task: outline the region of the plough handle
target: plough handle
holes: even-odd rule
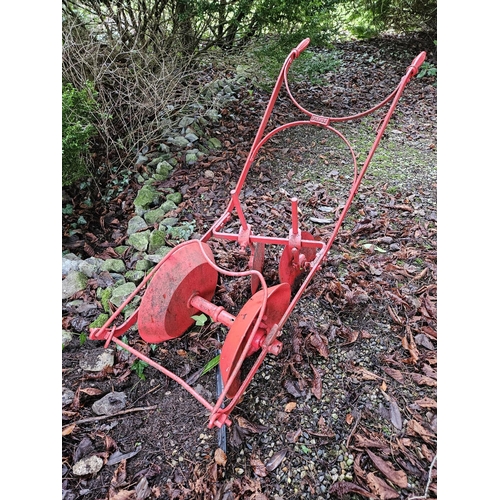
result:
[[[422,52],[417,56],[415,57],[410,66],[411,69],[412,67],[412,76],[415,76],[418,72],[420,67],[426,58],[426,52]]]
[[[306,49],[310,42],[310,38],[306,38],[301,42],[299,44],[294,50],[295,54],[296,52],[296,57],[297,57]]]

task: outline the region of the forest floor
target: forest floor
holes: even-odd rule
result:
[[[242,499],[347,498],[404,499],[437,497],[437,296],[436,119],[437,81],[431,73],[412,80],[407,87],[326,261],[311,281],[282,330],[283,351],[277,356],[268,355],[231,415],[232,425],[227,427],[227,450],[220,452],[218,429],[207,429],[208,411],[181,387],[148,366],[140,379],[123,353],[116,349],[114,370],[92,378],[80,368],[80,360],[103,349],[103,342],[86,341],[82,346],[77,335],[62,353],[62,384],[76,393],[71,405],[63,407],[63,500],[183,499]],[[243,210],[257,235],[287,237],[290,226],[290,196],[298,197],[301,229],[319,238],[328,238],[352,180],[352,158],[339,138],[316,126],[291,128],[277,135],[262,148],[243,190]],[[341,64],[318,82],[295,78],[290,88],[301,105],[320,116],[346,116],[370,109],[394,90],[415,55],[427,50],[427,62],[436,66],[434,42],[424,35],[337,44],[335,50]],[[167,183],[184,196],[177,216],[196,225],[195,237],[204,234],[226,207],[256,133],[270,93],[255,87],[251,93],[242,90],[211,130],[224,146],[193,166],[179,165]],[[157,346],[150,358],[186,380],[193,376],[215,356],[227,331],[218,322],[197,326],[181,337]],[[72,193],[76,217],[83,215],[90,231],[102,240],[112,240],[99,220],[111,210],[125,233],[135,192],[133,186],[103,209],[85,212],[77,193]],[[382,115],[378,112],[367,118],[337,125],[363,161]],[[248,281],[223,278],[213,300],[235,316],[249,298]],[[113,390],[127,393],[127,409],[109,418],[96,418],[91,404]],[[219,242],[211,245],[219,267],[243,271],[248,261],[232,244]],[[282,93],[270,122],[273,127],[303,116]],[[77,476],[71,468],[79,459],[97,455],[106,465],[92,476]],[[278,282],[279,253],[270,248],[266,252],[263,272],[270,287]],[[214,369],[195,381],[207,399],[215,401],[216,381]],[[79,313],[64,311],[63,328],[70,330]],[[145,347],[137,332],[130,331],[127,342],[139,349]],[[80,298],[95,300],[96,280]],[[63,233],[72,219],[64,218]]]

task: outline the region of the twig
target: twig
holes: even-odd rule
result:
[[[352,429],[347,440],[346,444],[346,448],[350,447],[349,446],[350,441],[353,434],[356,429],[361,417],[362,413],[363,412],[360,412]]]
[[[103,420],[123,415],[134,412],[141,411],[146,411],[156,409],[158,405],[153,405],[155,406],[141,407],[137,408],[133,408],[126,410],[121,411],[111,415],[106,415],[95,417],[91,417],[79,420],[63,426],[63,429],[71,425],[75,425],[85,423]]]
[[[134,404],[135,404],[141,399],[160,388],[163,384],[160,384],[158,385],[144,394],[137,398],[133,403]]]
[[[428,494],[428,490],[430,486],[432,478],[432,470],[434,466],[435,462],[437,458],[437,454],[436,454],[431,463],[429,470],[428,478],[426,486],[424,491],[424,495],[422,496],[412,496],[407,499],[410,500],[424,500],[426,499]]]

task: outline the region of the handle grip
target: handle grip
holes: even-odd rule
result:
[[[306,49],[310,42],[310,38],[306,38],[301,42],[299,44],[294,50],[295,54],[296,52],[296,57],[297,57]]]
[[[413,76],[417,74],[419,70],[420,67],[426,58],[426,52],[422,51],[419,55],[415,57],[411,64],[409,68],[413,69],[412,70],[412,74]]]

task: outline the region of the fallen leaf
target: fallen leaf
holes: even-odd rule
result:
[[[354,483],[348,482],[337,482],[332,485],[329,492],[334,494],[336,498],[341,498],[349,493],[355,493],[359,494],[368,498],[373,498],[373,494],[370,492],[362,488]]]
[[[296,431],[289,431],[286,435],[288,442],[292,443],[296,443],[302,433],[302,431],[300,428]]]
[[[415,401],[416,404],[423,408],[437,408],[437,402],[434,400],[430,398],[426,397],[423,398]]]
[[[354,419],[353,415],[350,412],[348,415],[347,413],[346,420],[345,418],[347,424],[350,425],[351,425]]]
[[[388,374],[390,376],[395,380],[401,383],[405,382],[404,381],[404,377],[402,372],[396,369],[383,367],[384,372]]]
[[[269,428],[268,426],[257,424],[252,423],[244,418],[245,417],[238,416],[237,418],[237,422],[240,427],[249,431],[253,433],[260,433],[267,432]]]
[[[407,476],[405,472],[401,470],[396,470],[390,462],[384,460],[380,457],[366,448],[366,452],[370,458],[377,469],[388,479],[393,483],[402,488],[406,488],[408,485],[408,480]]]
[[[253,470],[256,475],[262,477],[266,477],[268,472],[264,464],[258,457],[254,456],[250,457],[250,466],[251,464]]]
[[[110,456],[107,462],[107,465],[110,466],[133,457],[139,453],[141,449],[139,447],[138,449],[127,453],[123,453],[119,450],[117,450],[111,455]]]
[[[310,365],[314,375],[313,378],[312,384],[311,391],[315,397],[319,400],[321,399],[322,395],[322,383],[321,374],[319,370],[312,365]]]
[[[400,495],[382,479],[378,477],[373,473],[368,473],[366,478],[369,488],[381,499],[379,500],[399,499]]]
[[[62,436],[64,436],[68,435],[72,433],[76,426],[76,424],[71,424],[64,428],[63,428],[62,432]]]
[[[400,411],[396,401],[391,399],[390,404],[390,418],[391,422],[397,430],[401,430],[402,428],[402,419]]]
[[[285,412],[289,413],[293,411],[297,405],[297,403],[295,402],[290,402],[286,404],[285,408]]]
[[[220,448],[216,448],[214,455],[215,462],[219,465],[225,466],[227,461],[227,456],[225,452]]]
[[[328,340],[326,336],[322,335],[317,332],[312,333],[307,339],[308,343],[317,350],[320,355],[325,358],[329,358],[328,344]]]
[[[150,497],[151,493],[151,489],[149,486],[147,478],[143,477],[136,486],[135,488],[136,500],[145,500]]]
[[[287,379],[283,384],[284,388],[293,396],[297,398],[304,396],[305,396],[306,392],[307,391],[300,390],[299,383],[298,381],[293,381],[289,379]]]
[[[273,454],[273,456],[266,462],[265,466],[268,471],[271,472],[277,468],[281,463],[284,459],[286,455],[288,450],[287,449],[283,449]]]
[[[87,388],[81,388],[80,391],[88,395],[93,396],[102,394],[102,390],[101,390],[97,388],[89,387]]]
[[[126,460],[122,459],[115,471],[111,480],[109,489],[108,494],[109,499],[116,500],[120,500],[130,498],[130,496],[125,495],[132,493],[135,495],[135,491],[129,492],[122,490],[117,490],[126,482]]]
[[[414,382],[415,382],[419,385],[426,385],[432,387],[437,387],[437,381],[427,376],[415,373],[411,373],[408,375],[410,375]]]
[[[363,380],[383,380],[383,378],[371,372],[365,368],[363,367],[356,366],[352,366],[352,370],[355,374],[360,376]]]
[[[425,441],[429,443],[435,438],[435,434],[432,432],[426,429],[418,422],[414,418],[408,422],[407,427],[407,432],[409,435],[420,436]]]
[[[136,499],[136,494],[135,490],[121,490],[117,492],[109,495],[108,499],[111,500],[129,500]]]

